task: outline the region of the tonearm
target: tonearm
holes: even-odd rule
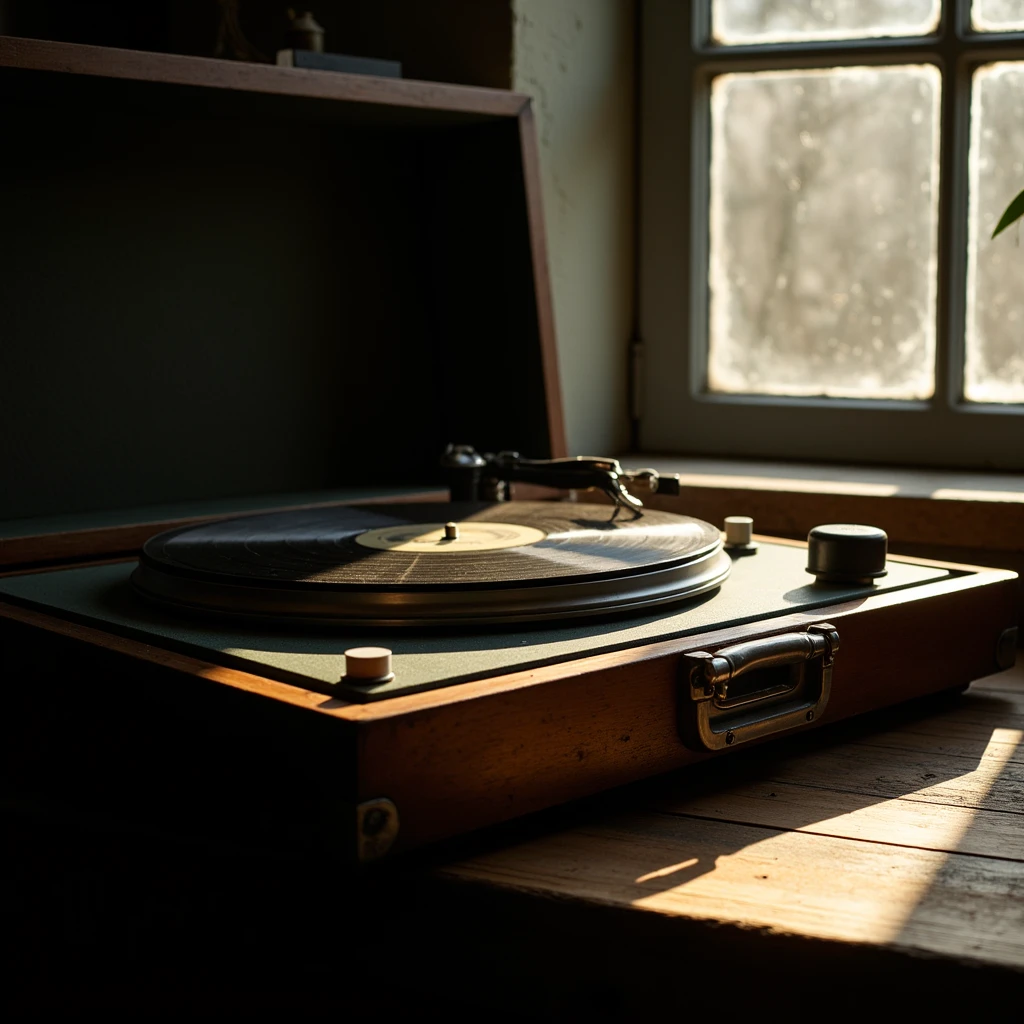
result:
[[[644,504],[626,486],[651,492],[677,496],[680,492],[679,476],[674,474],[660,474],[654,469],[625,470],[616,459],[585,456],[544,460],[523,458],[516,452],[503,451],[496,454],[480,454],[472,446],[449,444],[441,460],[454,501],[500,501],[509,499],[509,485],[515,481],[568,490],[601,490],[618,506],[640,515]]]

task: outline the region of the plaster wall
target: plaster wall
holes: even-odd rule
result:
[[[633,200],[634,8],[631,0],[513,0],[513,89],[532,96],[538,126],[545,215],[569,450],[572,454],[609,454],[623,450],[628,442],[626,368],[633,303]]]

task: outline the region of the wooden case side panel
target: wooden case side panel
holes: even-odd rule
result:
[[[675,658],[665,656],[637,663],[626,655],[618,666],[460,703],[361,724],[359,747],[359,798],[387,797],[396,804],[401,822],[397,849],[406,849],[549,807],[700,760],[702,756],[683,747],[675,731]]]
[[[841,650],[834,667],[831,698],[823,720],[829,722],[960,686],[1009,667],[998,662],[1002,633],[1016,624],[1016,583],[1012,579],[991,585],[937,596],[927,600],[898,602],[883,608],[872,608],[842,617]]]
[[[676,733],[679,655],[701,647],[701,637],[692,638],[657,646],[655,655],[638,661],[636,651],[598,660],[601,667],[576,666],[575,674],[536,685],[485,693],[477,689],[475,698],[416,709],[410,704],[405,714],[362,719],[359,727],[359,799],[387,797],[397,805],[402,824],[396,849],[407,849],[586,796],[690,764],[710,756],[687,748]],[[904,594],[874,607],[843,606],[838,614],[826,608],[815,621],[830,621],[838,627],[842,647],[833,676],[832,696],[826,712],[811,728],[888,705],[961,686],[999,669],[995,655],[1000,633],[1015,621],[1014,581],[999,573],[989,585],[967,586],[914,601]],[[786,631],[768,626],[761,636]]]

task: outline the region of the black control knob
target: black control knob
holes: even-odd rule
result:
[[[870,583],[875,579],[886,575],[887,535],[881,528],[857,524],[830,524],[813,527],[808,536],[808,565],[806,571],[814,575],[818,583]]]

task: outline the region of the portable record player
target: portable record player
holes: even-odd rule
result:
[[[616,500],[606,503],[512,501],[488,500],[318,507],[220,519],[158,533],[135,559],[9,575],[0,580],[9,664],[21,679],[25,721],[54,704],[89,732],[86,776],[120,807],[139,784],[164,815],[255,842],[288,839],[301,849],[367,861],[770,738],[919,695],[955,687],[1012,664],[1015,647],[1013,573],[886,557],[882,530],[841,524],[816,528],[807,546],[751,537],[741,517],[726,532],[684,515],[644,510],[615,460],[485,460],[463,447],[458,457],[504,477],[598,485]],[[76,790],[62,775],[82,742],[64,732],[59,757],[62,790]],[[648,471],[632,476],[663,490],[674,483]],[[188,806],[169,811],[167,792]],[[45,776],[35,752],[31,777]]]
[[[886,556],[884,533],[865,527],[822,527],[807,545],[754,537],[741,519],[728,532],[689,517],[676,480],[600,458],[566,460],[529,103],[510,94],[215,63],[0,39],[0,124],[12,145],[0,171],[5,193],[21,197],[8,216],[0,312],[7,364],[0,380],[6,489],[0,519],[0,637],[5,687],[5,788],[17,799],[103,820],[318,856],[325,865],[378,858],[862,711],[966,684],[1013,661],[1014,573]],[[451,438],[477,439],[492,456],[459,446],[436,458]],[[582,501],[524,500],[537,485]],[[678,503],[673,513],[645,507],[649,491]]]

